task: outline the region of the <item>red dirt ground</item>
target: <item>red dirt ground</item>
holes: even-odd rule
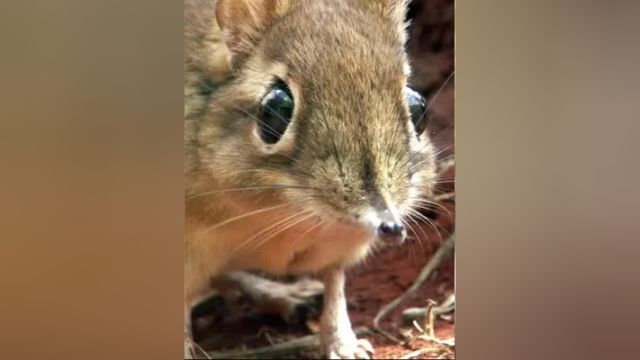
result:
[[[437,248],[440,240],[434,231],[427,232],[431,241],[423,241],[422,247],[417,241],[401,249],[394,251],[389,251],[379,256],[369,264],[352,272],[347,284],[348,301],[351,319],[354,327],[371,325],[374,317],[382,306],[392,301],[411,285],[426,262]],[[453,292],[454,284],[453,257],[442,265],[436,275],[427,281],[421,288],[418,294],[413,301],[408,301],[386,317],[381,323],[382,328],[399,338],[401,331],[412,328],[403,325],[401,319],[401,312],[409,306],[425,306],[429,298],[439,303],[450,293]],[[397,358],[409,352],[429,345],[413,341],[407,346],[399,346],[382,336],[376,335],[369,339],[375,347],[375,358]],[[438,319],[435,323],[436,336],[441,339],[447,339],[454,336],[455,324]],[[450,231],[450,221],[441,219],[438,223],[442,224],[444,228]],[[452,212],[454,206],[447,206]]]

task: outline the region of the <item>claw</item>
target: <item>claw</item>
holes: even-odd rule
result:
[[[374,349],[371,343],[366,339],[359,339],[358,342],[359,342],[359,346],[365,350],[365,351],[371,355],[373,355],[374,351]]]
[[[332,344],[328,344],[329,351],[327,352],[330,359],[371,359],[374,352],[373,347],[369,341],[365,339],[357,339],[354,341],[336,341]]]

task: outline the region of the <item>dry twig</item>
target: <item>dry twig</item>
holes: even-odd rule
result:
[[[423,268],[413,284],[402,294],[390,303],[382,307],[374,319],[373,324],[374,329],[386,337],[398,343],[402,342],[379,327],[380,321],[392,311],[409,298],[413,296],[420,287],[428,278],[435,269],[440,266],[443,261],[453,252],[455,241],[455,236],[453,233],[440,247],[425,266]]]
[[[439,194],[434,196],[434,201],[439,202],[447,201],[452,200],[455,198],[455,192],[449,192],[447,193]]]
[[[402,313],[403,321],[407,324],[411,324],[413,320],[424,319],[427,314],[427,309],[423,307],[414,307],[406,309]],[[431,309],[432,313],[436,316],[441,316],[448,313],[452,312],[455,308],[455,296],[452,292],[439,306],[435,306]]]
[[[426,348],[422,348],[415,351],[413,351],[402,356],[398,359],[412,359],[425,353],[429,351],[430,350]]]
[[[320,340],[319,335],[309,335],[282,343],[272,345],[250,350],[240,350],[225,352],[209,352],[210,359],[269,359],[282,358],[296,356],[301,352],[315,350],[319,348],[320,344]],[[367,335],[371,332],[366,327],[354,328],[354,332],[359,336]]]

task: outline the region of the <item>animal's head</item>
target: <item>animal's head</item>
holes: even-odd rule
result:
[[[201,158],[222,188],[256,188],[250,195],[237,193],[237,201],[260,201],[264,203],[290,203],[301,211],[366,228],[388,238],[404,239],[403,223],[423,198],[431,194],[435,176],[433,148],[426,134],[426,106],[420,95],[408,87],[409,66],[404,47],[406,39],[405,24],[406,1],[402,0],[218,0],[217,19],[232,55],[234,79],[216,94],[210,108],[210,115],[201,126],[199,136]]]

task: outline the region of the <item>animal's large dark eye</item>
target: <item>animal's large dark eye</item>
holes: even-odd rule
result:
[[[260,116],[259,127],[260,136],[265,143],[272,144],[278,142],[286,130],[291,120],[294,108],[294,102],[292,93],[286,84],[281,81],[277,81],[272,87],[262,101],[262,115]]]
[[[418,135],[422,134],[426,128],[427,124],[427,115],[426,104],[424,99],[418,92],[408,87],[406,89],[407,99],[411,116],[411,119],[417,134]]]

